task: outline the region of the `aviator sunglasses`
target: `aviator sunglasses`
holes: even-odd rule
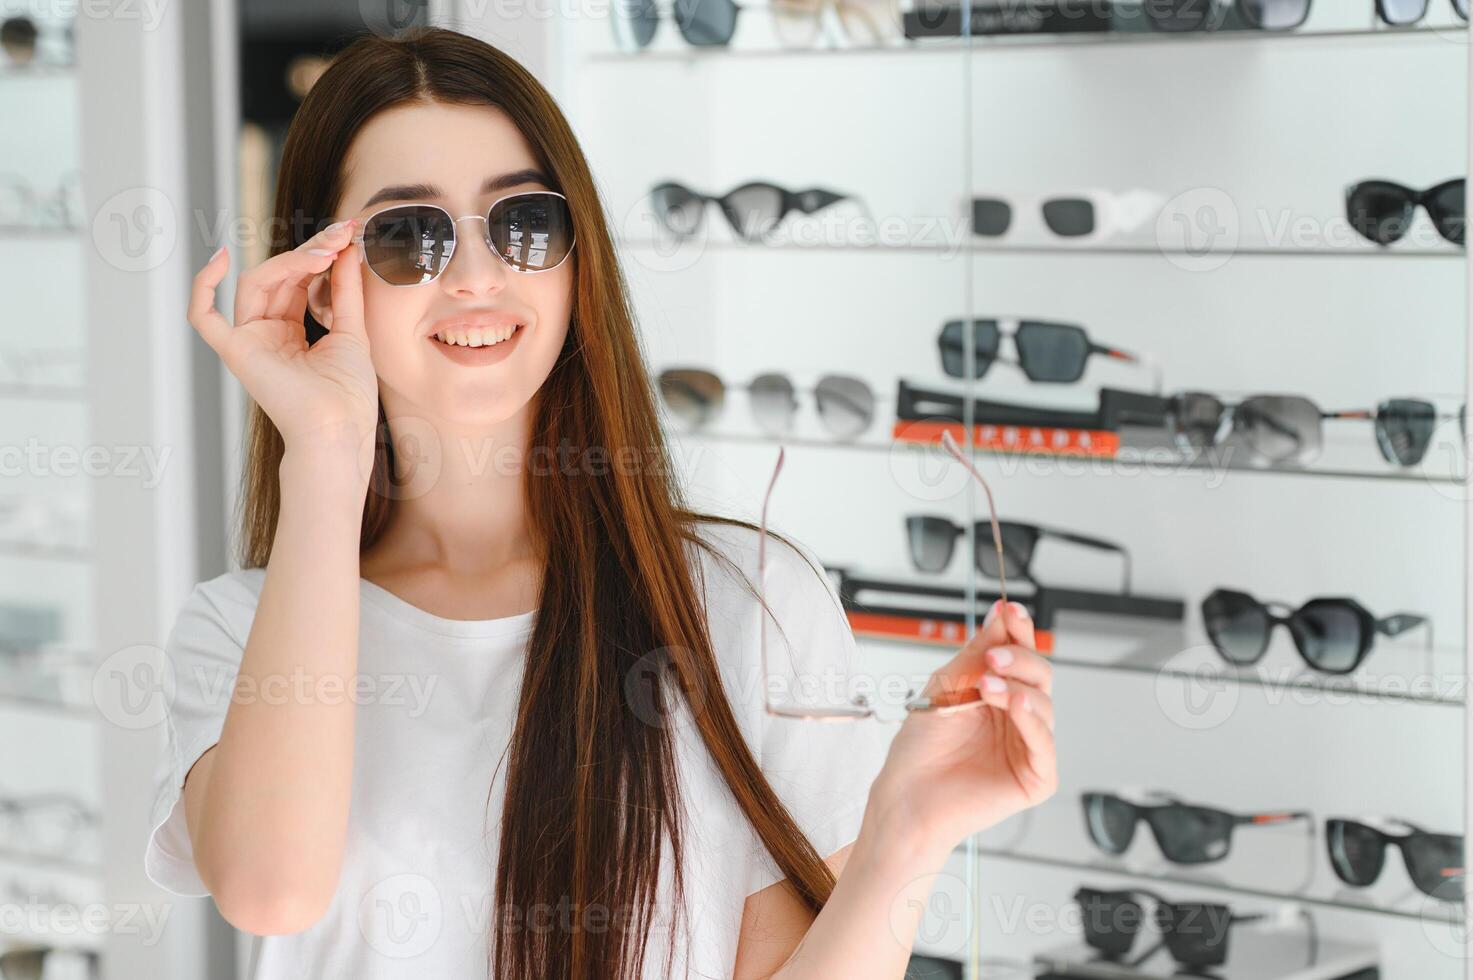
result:
[[[551,271],[561,265],[572,252],[576,238],[566,197],[554,191],[526,191],[508,195],[494,201],[484,213],[452,217],[446,209],[434,204],[406,204],[387,207],[364,219],[361,232],[352,239],[360,244],[363,260],[379,279],[392,286],[416,286],[433,281],[445,271],[458,243],[457,225],[461,221],[473,219],[485,222],[483,241],[513,271],[529,273]]]

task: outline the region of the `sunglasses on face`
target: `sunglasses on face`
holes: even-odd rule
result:
[[[1388,847],[1395,847],[1401,850],[1405,866],[1414,885],[1423,893],[1450,901],[1461,901],[1464,895],[1464,845],[1462,836],[1430,833],[1402,820],[1387,821],[1407,831],[1400,835],[1393,835],[1364,823],[1340,818],[1326,820],[1326,839],[1332,867],[1341,880],[1354,887],[1367,887],[1377,880],[1383,868]]]
[[[792,191],[768,182],[757,181],[744,184],[719,197],[705,194],[675,182],[663,182],[650,192],[654,213],[668,231],[684,239],[694,235],[702,228],[707,203],[715,203],[734,231],[743,239],[752,242],[759,241],[792,211],[811,214],[845,200],[859,200],[848,195],[820,188]]]
[[[1311,817],[1307,812],[1286,812],[1240,815],[1209,807],[1187,804],[1162,795],[1163,803],[1148,805],[1134,803],[1112,794],[1090,791],[1081,797],[1089,835],[1096,845],[1109,854],[1122,854],[1128,849],[1139,821],[1147,823],[1162,853],[1168,860],[1180,864],[1199,864],[1220,861],[1229,854],[1234,828],[1244,825],[1257,826],[1273,825]]]
[[[1323,673],[1346,674],[1356,670],[1372,649],[1376,635],[1394,637],[1420,626],[1427,626],[1430,645],[1431,622],[1422,615],[1402,613],[1378,619],[1352,598],[1316,598],[1283,615],[1273,610],[1289,608],[1279,603],[1264,603],[1245,593],[1218,588],[1204,599],[1201,606],[1204,625],[1214,647],[1226,661],[1243,667],[1258,662],[1265,653],[1274,626],[1283,625],[1290,631],[1296,649],[1306,664]]]
[[[799,402],[793,382],[784,374],[770,373],[760,375],[747,385],[728,385],[712,372],[692,367],[663,370],[657,379],[661,397],[671,412],[690,432],[702,429],[719,416],[723,409],[728,388],[747,390],[754,420],[763,431],[772,436],[784,436],[792,431]],[[840,439],[852,439],[867,430],[873,421],[876,396],[865,382],[857,378],[839,375],[827,375],[820,379],[812,391],[819,418],[829,433]]]
[[[550,271],[561,265],[573,251],[575,237],[567,200],[560,192],[530,191],[511,194],[492,203],[485,213],[452,217],[446,209],[434,204],[409,204],[387,207],[366,218],[353,240],[360,244],[365,264],[385,283],[396,286],[417,286],[436,280],[447,268],[458,242],[457,223],[472,219],[484,222],[484,242],[512,270],[529,273]]]
[[[815,706],[796,702],[774,703],[769,681],[766,602],[767,587],[765,554],[768,535],[768,506],[785,458],[785,450],[780,446],[777,460],[764,497],[759,525],[758,558],[759,603],[764,610],[759,631],[759,644],[764,696],[764,709],[768,715],[802,720],[836,722],[853,721],[869,718],[883,720],[863,695],[854,696],[846,703],[828,706]],[[930,694],[909,692],[904,705],[905,712],[951,713],[984,705],[980,688],[973,683],[956,689],[936,691]],[[998,556],[999,600],[1006,606],[1008,599],[1003,563],[1003,548],[995,505],[989,485],[949,432],[943,432],[941,440],[943,448],[969,471],[983,490],[988,504],[994,543]]]
[[[1016,578],[1034,582],[1031,567],[1039,541],[1048,538],[1098,550],[1119,553],[1124,563],[1123,592],[1130,592],[1130,556],[1122,546],[1100,539],[1032,524],[1009,521],[998,521],[1003,553]],[[906,518],[905,524],[912,562],[919,571],[933,573],[943,572],[951,563],[957,538],[965,534],[967,529],[945,517],[929,515],[913,515]],[[982,545],[990,529],[990,522],[978,521],[975,526],[975,567],[988,578],[998,578],[1000,574],[997,552]]]
[[[1368,180],[1349,186],[1346,191],[1347,217],[1352,227],[1365,238],[1382,246],[1388,246],[1400,240],[1408,233],[1418,205],[1426,209],[1439,235],[1446,240],[1458,245],[1465,245],[1465,179],[1452,179],[1428,189],[1420,191],[1386,180]]]
[[[1141,898],[1154,903],[1154,919],[1162,943],[1149,949],[1129,965],[1140,965],[1164,946],[1179,964],[1195,967],[1222,966],[1227,960],[1229,935],[1232,926],[1268,919],[1263,914],[1237,915],[1227,906],[1218,904],[1173,902],[1143,888],[1110,891],[1081,887],[1073,896],[1081,911],[1084,937],[1087,944],[1112,961],[1122,960],[1131,950],[1146,920]]]
[[[995,361],[1001,360],[1000,351],[1003,337],[1011,337],[1017,352],[1017,364],[1030,381],[1045,383],[1072,383],[1082,378],[1090,356],[1099,355],[1131,363],[1140,363],[1140,358],[1126,351],[1093,342],[1083,328],[1072,324],[1027,320],[1021,320],[1012,332],[1004,332],[999,319],[975,319],[971,321],[973,334],[973,356],[969,373],[966,353],[966,321],[956,320],[945,323],[938,337],[938,346],[944,372],[951,377],[982,379]]]

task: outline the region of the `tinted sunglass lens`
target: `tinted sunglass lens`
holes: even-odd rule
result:
[[[1047,227],[1056,234],[1063,237],[1079,237],[1092,234],[1096,228],[1094,204],[1086,199],[1071,198],[1046,201],[1042,206],[1042,212]]]
[[[1458,16],[1465,20],[1469,20],[1469,0],[1453,0],[1453,7]]]
[[[1240,7],[1245,19],[1259,29],[1270,30],[1284,30],[1296,28],[1302,25],[1307,18],[1310,7],[1310,0],[1240,0]]]
[[[781,190],[771,185],[750,183],[727,194],[720,202],[722,209],[731,224],[743,238],[754,241],[759,239],[773,227],[783,216],[783,196]]]
[[[1293,614],[1289,624],[1298,645],[1306,660],[1317,669],[1333,673],[1344,673],[1353,670],[1361,658],[1362,647],[1367,641],[1362,621],[1356,611],[1345,603],[1333,600],[1314,600]]]
[[[677,235],[684,236],[692,235],[700,228],[706,202],[703,197],[678,184],[666,183],[657,186],[651,193],[651,204],[656,215],[669,230]]]
[[[1144,919],[1142,907],[1126,892],[1105,892],[1089,888],[1079,888],[1074,897],[1080,909],[1084,936],[1088,945],[1110,957],[1122,956],[1130,951]]]
[[[1172,397],[1168,409],[1168,426],[1177,444],[1184,452],[1193,453],[1204,451],[1214,444],[1223,420],[1224,407],[1221,401],[1212,396],[1198,393],[1186,393]]]
[[[691,430],[701,428],[719,415],[724,403],[725,388],[719,377],[708,371],[697,369],[669,369],[661,373],[658,380],[661,397],[674,417]]]
[[[1217,589],[1202,602],[1202,610],[1204,627],[1213,645],[1224,658],[1234,663],[1242,665],[1254,663],[1261,657],[1267,646],[1271,622],[1266,611],[1260,603],[1245,594]]]
[[[1083,329],[1073,325],[1037,322],[1023,322],[1017,331],[1016,342],[1022,369],[1032,382],[1067,383],[1076,381],[1082,376],[1089,354],[1089,341]]]
[[[1161,903],[1156,906],[1157,922],[1169,951],[1180,964],[1199,967],[1218,966],[1223,964],[1227,957],[1227,943],[1232,921],[1232,912],[1227,906],[1202,903]]]
[[[930,573],[944,572],[952,557],[956,535],[955,527],[948,519],[932,516],[911,516],[906,519],[907,538],[912,561],[918,570]]]
[[[1220,860],[1228,854],[1232,820],[1230,815],[1211,809],[1180,804],[1174,804],[1149,810],[1146,814],[1162,852],[1169,860],[1184,864],[1197,864]]]
[[[437,208],[418,205],[389,208],[373,216],[365,224],[362,235],[365,260],[371,269],[386,282],[395,285],[417,285],[434,279],[444,268],[454,247],[455,234],[454,227],[447,213]]]
[[[791,430],[797,404],[792,383],[785,376],[778,374],[765,374],[754,379],[749,388],[752,412],[759,427],[771,435],[785,435]]]
[[[571,217],[566,200],[558,194],[536,192],[516,195],[493,206],[487,220],[489,236],[498,253],[512,268],[522,272],[534,272],[550,270],[561,264],[571,252],[574,239]]]
[[[1415,465],[1423,459],[1432,439],[1436,424],[1436,409],[1431,403],[1412,399],[1394,399],[1386,402],[1378,408],[1375,421],[1375,431],[1379,448],[1387,461],[1405,466]]]
[[[1003,235],[1011,225],[1012,208],[1006,201],[988,198],[977,198],[973,200],[972,215],[973,234],[978,236],[995,237]]]
[[[1440,235],[1445,239],[1455,244],[1461,245],[1465,243],[1466,212],[1465,207],[1465,181],[1459,180],[1441,186],[1427,199],[1426,206]]]
[[[1032,560],[1037,538],[1033,527],[1000,520],[999,527],[1007,570],[1018,577],[1025,577]],[[992,539],[990,521],[980,521],[975,527],[977,567],[987,578],[1001,578],[996,547]]]
[[[682,34],[690,44],[698,46],[716,46],[728,44],[734,33],[738,7],[732,0],[674,0],[674,18]]]
[[[1384,838],[1373,829],[1352,821],[1331,819],[1326,821],[1327,848],[1333,869],[1341,880],[1353,886],[1364,887],[1373,883],[1382,871],[1385,855]]]
[[[1424,893],[1452,902],[1462,900],[1464,893],[1464,866],[1463,839],[1459,836],[1424,833],[1414,833],[1403,840],[1403,852],[1409,873],[1416,887]]]
[[[944,371],[950,376],[980,378],[985,375],[997,356],[1001,338],[999,326],[995,320],[973,320],[973,341],[974,347],[973,370],[969,375],[966,371],[966,323],[962,321],[950,321],[944,325],[938,344],[942,358]]]
[[[1088,830],[1093,841],[1100,847],[1108,852],[1117,854],[1122,853],[1128,848],[1135,832],[1137,811],[1135,807],[1127,802],[1109,794],[1091,793],[1082,796]]]
[[[1392,25],[1401,26],[1412,24],[1421,20],[1426,14],[1428,7],[1428,0],[1378,0],[1378,7],[1385,22]]]
[[[1317,406],[1305,399],[1287,396],[1261,396],[1245,400],[1234,411],[1234,431],[1242,436],[1251,450],[1269,462],[1305,461],[1318,454],[1321,447],[1321,413]]]
[[[626,49],[637,50],[648,46],[654,36],[659,20],[658,8],[653,0],[616,0],[615,16],[611,18],[617,42]]]
[[[1347,197],[1347,217],[1351,225],[1359,234],[1380,245],[1390,245],[1405,235],[1413,217],[1415,207],[1412,194],[1406,187],[1383,181],[1369,181],[1353,186]]]
[[[819,418],[831,434],[840,439],[851,439],[866,431],[872,423],[874,415],[875,397],[869,386],[860,379],[845,376],[831,375],[821,379],[814,390]]]

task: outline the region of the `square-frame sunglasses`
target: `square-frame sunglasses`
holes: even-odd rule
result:
[[[1182,801],[1168,794],[1153,790],[1144,795],[1153,802],[1135,802],[1113,793],[1088,790],[1080,796],[1091,841],[1104,852],[1114,855],[1125,854],[1133,840],[1138,823],[1144,822],[1150,829],[1163,856],[1173,863],[1187,865],[1213,863],[1225,859],[1230,852],[1234,830],[1240,826],[1270,826],[1298,820],[1311,821],[1313,816],[1305,811],[1284,811],[1241,814]]]
[[[780,445],[777,459],[765,493],[761,510],[758,549],[758,596],[762,610],[759,640],[764,710],[768,715],[800,720],[831,722],[846,722],[870,718],[887,723],[897,723],[900,719],[882,717],[863,695],[853,695],[846,704],[813,706],[795,703],[774,704],[771,690],[767,639],[769,612],[766,600],[766,544],[769,537],[767,515],[771,497],[785,458],[785,449]],[[904,705],[905,713],[925,712],[941,714],[970,709],[985,704],[978,686],[968,685],[917,696],[913,689],[908,692]],[[1009,616],[1001,534],[991,490],[984,478],[963,452],[949,431],[943,431],[941,441],[945,449],[968,469],[984,490],[991,515],[993,539],[998,558],[999,593],[1004,617]]]
[[[559,192],[535,190],[511,193],[492,202],[484,212],[454,216],[438,204],[422,203],[390,205],[366,217],[353,241],[359,244],[363,260],[379,279],[391,286],[419,286],[434,281],[446,270],[459,242],[457,223],[474,218],[485,223],[483,241],[498,258],[514,271],[522,273],[548,272],[560,267],[573,251],[575,234],[566,197]]]

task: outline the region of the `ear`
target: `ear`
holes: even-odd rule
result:
[[[316,274],[309,280],[307,288],[307,307],[312,316],[325,328],[331,331],[332,323],[331,298],[331,266],[323,272]]]

